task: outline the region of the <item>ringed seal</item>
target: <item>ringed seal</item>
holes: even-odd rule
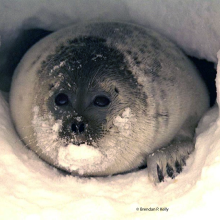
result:
[[[155,183],[163,180],[166,175],[173,178],[180,172],[188,156],[194,149],[193,137],[195,128],[199,120],[208,107],[209,100],[207,91],[196,70],[187,58],[173,43],[151,30],[131,24],[112,22],[99,22],[95,23],[84,23],[68,27],[51,34],[34,45],[25,55],[16,69],[11,87],[10,98],[11,115],[17,131],[24,143],[44,160],[50,164],[73,174],[85,176],[106,176],[130,171],[147,164],[148,172],[151,181]]]

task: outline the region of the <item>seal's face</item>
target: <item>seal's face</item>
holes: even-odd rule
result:
[[[131,139],[135,132],[135,118],[134,114],[138,114],[137,106],[141,105],[139,113],[143,110],[146,103],[142,103],[141,99],[136,99],[138,90],[136,81],[131,73],[127,68],[125,63],[123,54],[116,50],[106,45],[105,40],[103,39],[88,37],[81,37],[68,42],[68,46],[57,48],[56,53],[48,57],[42,66],[39,72],[39,82],[36,83],[36,94],[33,112],[33,121],[38,146],[44,155],[45,150],[47,153],[45,159],[51,161],[51,158],[47,157],[52,155],[53,163],[56,163],[53,159],[58,156],[60,147],[67,147],[71,144],[76,145],[80,145],[85,144],[93,146],[108,157],[106,150],[113,149],[122,144],[127,145],[132,143]],[[111,174],[115,172],[115,167],[112,171],[100,170],[96,169],[95,174]],[[117,117],[123,117],[122,121],[117,122]],[[128,168],[123,167],[122,172]],[[87,173],[94,174],[94,171]],[[118,164],[114,162],[114,167]],[[135,105],[135,111],[132,110]],[[45,146],[50,146],[45,149]],[[37,90],[38,87],[42,89]]]

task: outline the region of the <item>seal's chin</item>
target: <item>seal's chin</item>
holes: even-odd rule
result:
[[[75,145],[81,147],[79,146],[85,145],[94,147],[97,145],[93,142],[89,141],[75,141],[71,143],[69,143]],[[68,144],[64,145],[66,146],[70,145]]]
[[[73,142],[73,144],[79,146],[85,144],[87,144],[87,142],[81,141],[83,142]],[[88,145],[89,145],[90,144],[88,144]]]
[[[92,138],[90,137],[89,139],[87,136],[83,135],[79,136],[75,136],[70,138],[67,138],[66,145],[71,144],[78,146],[85,145],[95,147],[97,147],[97,142]]]
[[[83,134],[73,135],[68,133],[67,135],[63,135],[64,132],[63,133],[61,129],[61,132],[58,133],[58,138],[62,140],[64,146],[68,146],[70,144],[77,145],[75,146],[85,145],[83,144],[90,146],[95,146],[96,144],[94,140],[91,136],[91,135],[87,134],[89,135]],[[62,135],[60,135],[61,133]]]
[[[93,148],[95,147],[85,144],[76,145],[72,144],[67,145],[69,146],[64,147],[60,147],[58,150],[57,160],[57,164],[63,168],[71,173],[80,175],[82,176],[96,172],[96,170],[99,170],[98,167],[102,169],[100,170],[105,170],[107,164],[105,164],[105,155],[97,148]]]

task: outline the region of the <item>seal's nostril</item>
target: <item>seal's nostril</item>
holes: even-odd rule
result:
[[[78,130],[79,128],[79,133],[83,133],[85,129],[85,127],[84,123],[82,123],[80,124]]]
[[[71,128],[74,133],[77,133],[78,130],[76,124],[72,124]]]
[[[84,123],[77,124],[73,123],[71,126],[71,130],[76,134],[83,133],[85,129],[85,127]]]

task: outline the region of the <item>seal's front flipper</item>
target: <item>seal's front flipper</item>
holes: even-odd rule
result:
[[[164,181],[164,177],[168,176],[169,177],[173,178],[179,173],[182,171],[182,166],[186,165],[185,164],[185,160],[188,158],[190,153],[194,150],[194,145],[192,141],[190,140],[180,140],[182,141],[173,140],[167,147],[163,147],[148,155],[147,157],[147,161],[148,175],[151,181],[155,184]]]

